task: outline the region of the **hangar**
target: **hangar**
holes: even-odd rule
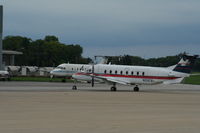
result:
[[[24,53],[17,51],[8,50],[4,50],[2,51],[3,55],[3,64],[6,66],[15,66],[15,56],[17,55],[21,55]]]

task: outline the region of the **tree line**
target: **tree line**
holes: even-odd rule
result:
[[[119,57],[112,57],[108,58],[108,63],[111,62],[112,64],[127,65],[131,65],[146,66],[163,67],[167,67],[177,64],[180,60],[183,54],[186,54],[184,53],[180,53],[180,54],[173,56],[168,56],[164,57],[156,58],[145,59],[137,56],[124,55]],[[193,70],[193,71],[200,72],[200,59],[198,58],[194,65]]]
[[[15,64],[21,66],[23,65],[32,66],[44,67],[49,66],[54,66],[54,67],[62,63],[66,63],[87,64],[92,62],[91,58],[86,58],[82,57],[83,49],[79,44],[65,44],[60,42],[58,38],[59,37],[47,35],[44,39],[33,40],[29,38],[20,36],[6,36],[3,40],[3,49],[6,50],[11,50],[23,52],[23,55],[16,56]],[[127,65],[153,66],[162,67],[166,67],[171,66],[177,63],[180,59],[182,54],[180,52],[180,54],[173,56],[168,56],[164,57],[156,58],[145,59],[137,56],[125,55],[120,57],[113,57],[108,58],[108,62],[111,62],[112,64]],[[194,66],[194,71],[199,71],[200,73],[200,59],[198,59]]]
[[[59,42],[59,39],[55,36],[47,36],[43,39],[39,39],[34,41],[31,39],[26,37],[18,36],[6,36],[3,40],[3,49],[6,50],[11,50],[23,52],[23,55],[20,55],[16,56],[15,63],[17,65],[37,66],[39,67],[56,66],[60,64],[65,62],[65,63],[69,62],[70,63],[80,63],[87,64],[92,60],[89,58],[84,58],[81,56],[83,51],[83,48],[78,44],[66,44]]]

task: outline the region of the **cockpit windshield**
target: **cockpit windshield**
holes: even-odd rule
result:
[[[55,68],[60,69],[64,70],[65,68],[66,67],[59,66]]]

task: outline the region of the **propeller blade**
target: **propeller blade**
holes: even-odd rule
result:
[[[92,79],[91,84],[93,88],[94,86],[94,63],[92,66]]]
[[[92,81],[91,84],[92,82],[92,87],[94,87],[94,77],[92,77]]]

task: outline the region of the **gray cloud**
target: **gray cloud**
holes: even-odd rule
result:
[[[199,36],[200,36],[200,0],[167,0],[162,0],[107,0],[56,0],[19,0],[15,1],[3,1],[5,16],[4,25],[5,23],[4,35],[22,35],[30,37],[34,39],[43,38],[45,35],[50,34],[57,35],[63,43],[77,43],[82,45],[85,49],[91,47],[98,50],[102,47],[115,47],[119,49],[124,49],[132,47],[139,48],[139,46],[148,48],[151,46],[158,46],[161,48],[170,45],[169,47],[177,45],[177,50],[183,45],[189,48],[191,43],[194,46],[198,46],[200,42]],[[163,53],[157,53],[157,56],[161,55]],[[83,53],[87,56],[90,53]],[[170,48],[168,53],[170,54]]]
[[[118,46],[96,47],[85,47],[83,55],[87,57],[88,56],[92,57],[94,55],[117,55],[115,56],[122,55],[129,55],[140,56],[144,58],[161,57],[165,56],[176,55],[185,51],[190,54],[200,54],[199,49],[200,49],[200,45],[192,44],[188,44],[190,45],[150,45],[152,46],[146,45],[127,46],[125,47]]]

